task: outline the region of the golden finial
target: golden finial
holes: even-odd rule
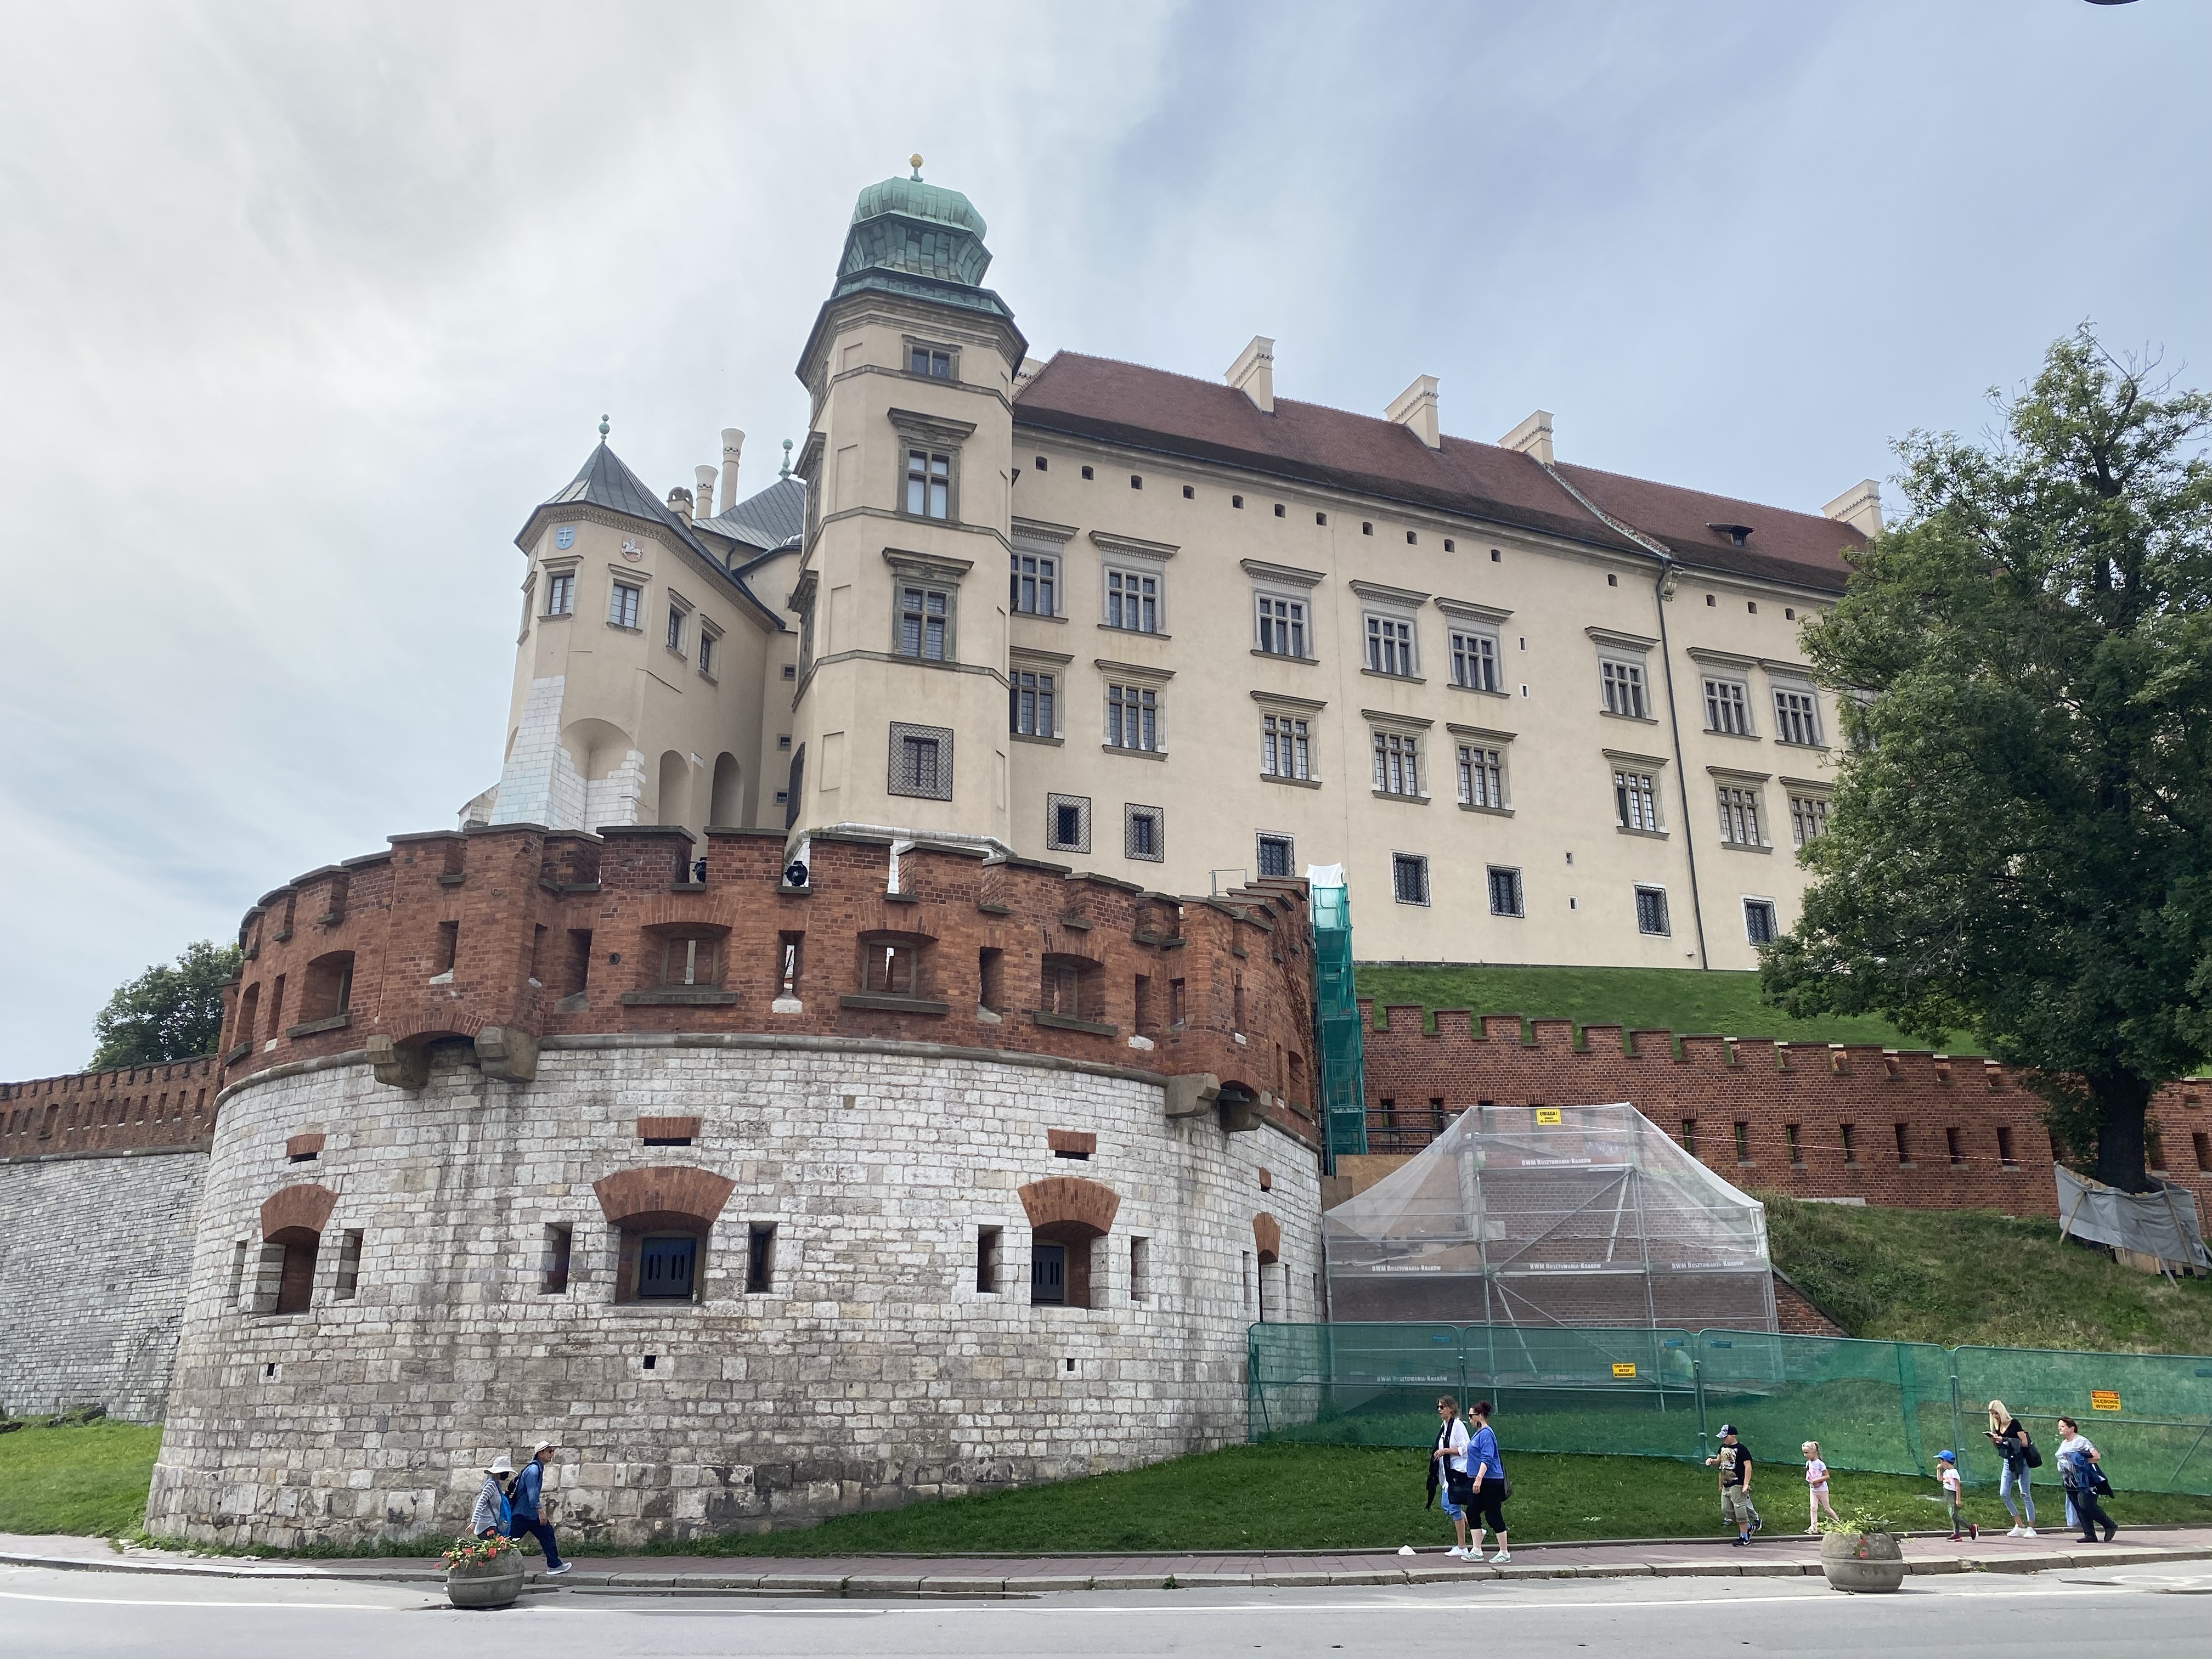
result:
[[[916,180],[921,180],[920,169],[923,163],[923,156],[919,153],[915,153],[909,156],[909,165],[913,170],[912,178]]]

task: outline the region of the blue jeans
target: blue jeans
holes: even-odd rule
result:
[[[2016,1507],[2012,1494],[2014,1488],[2019,1490],[2020,1505],[2025,1508],[2025,1524],[2033,1528],[2035,1521],[2034,1507],[2029,1481],[2029,1472],[2026,1464],[2003,1459],[2000,1481],[1999,1494],[2009,1514],[2017,1522],[2021,1520],[2021,1507]]]
[[[526,1535],[536,1538],[543,1551],[546,1565],[550,1569],[559,1567],[562,1564],[555,1540],[555,1531],[551,1525],[534,1516],[516,1516],[513,1521],[511,1535],[519,1539]]]

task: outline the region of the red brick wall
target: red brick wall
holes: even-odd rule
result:
[[[1388,1006],[1388,1030],[1373,1030],[1372,1005],[1363,1001],[1370,1146],[1374,1152],[1413,1152],[1431,1137],[1435,1099],[1447,1115],[1484,1101],[1511,1106],[1629,1102],[1680,1140],[1692,1120],[1696,1155],[1733,1183],[1815,1196],[1859,1197],[1874,1205],[2056,1214],[2052,1148],[2038,1097],[1997,1065],[1879,1048],[1685,1036],[1660,1031],[1592,1025],[1577,1033],[1568,1020],[1524,1021],[1517,1015],[1484,1016],[1478,1030],[1466,1011],[1439,1011],[1427,1035],[1419,1006]],[[2170,1085],[2155,1098],[2152,1116],[2168,1178],[2197,1193],[2202,1209],[2212,1214],[2212,1175],[2199,1169],[2195,1136],[2212,1134],[2212,1081]],[[1906,1125],[1908,1160],[1899,1157],[1896,1125]],[[1734,1126],[1744,1125],[1746,1159],[1739,1161]],[[1844,1153],[1842,1126],[1852,1126],[1852,1157]],[[2010,1142],[2011,1162],[2002,1159],[2000,1130]],[[1790,1156],[1790,1127],[1796,1127],[1797,1158]]]
[[[221,1078],[212,1058],[157,1066],[111,1070],[0,1085],[0,1158],[165,1146],[189,1146],[210,1134]]]

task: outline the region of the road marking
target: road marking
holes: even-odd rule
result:
[[[0,1590],[0,1599],[24,1601],[140,1607],[183,1607],[222,1610],[241,1609],[270,1609],[296,1611],[348,1610],[362,1611],[412,1611],[386,1604],[353,1604],[321,1601],[294,1602],[165,1600],[56,1595]]]

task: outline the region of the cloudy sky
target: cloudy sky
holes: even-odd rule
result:
[[[791,368],[828,283],[854,192],[918,149],[989,219],[992,273],[1040,356],[1066,347],[1214,376],[1255,332],[1276,336],[1280,393],[1376,413],[1418,373],[1441,377],[1446,429],[1490,440],[1542,405],[1571,459],[1806,508],[1891,467],[1887,441],[1913,426],[1979,428],[1986,389],[2030,373],[2045,343],[2085,319],[2211,384],[2212,8],[2172,0],[1856,4],[106,4],[8,2],[0,66],[0,1079],[73,1070],[112,987],[198,937],[229,938],[245,906],[295,873],[434,827],[495,777],[504,734],[523,518],[585,459],[604,410],[622,456],[658,489],[717,459],[720,427],[747,429],[746,486],[764,484],[806,411]]]

